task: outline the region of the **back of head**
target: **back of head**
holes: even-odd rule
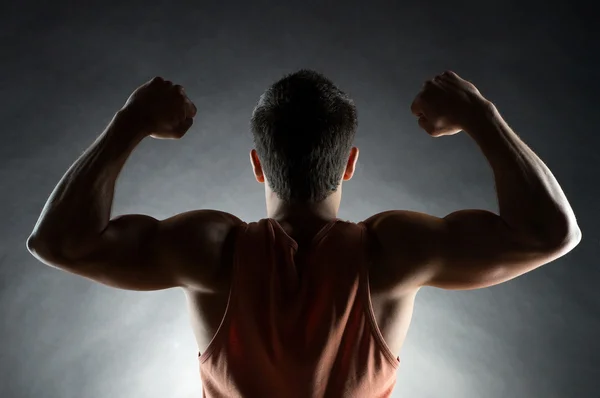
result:
[[[323,75],[311,70],[301,70],[284,77],[270,86],[261,97],[252,115],[251,124],[255,147],[261,162],[262,168],[271,189],[282,200],[288,202],[320,202],[337,189],[345,169],[357,127],[357,112],[352,100]]]

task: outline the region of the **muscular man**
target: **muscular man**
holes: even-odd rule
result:
[[[110,219],[115,182],[128,156],[143,138],[178,139],[190,128],[197,111],[180,86],[158,77],[136,89],[96,141],[68,170],[49,198],[26,246],[43,263],[116,288],[145,291],[179,287],[185,291],[199,350],[200,373],[205,397],[389,397],[395,385],[399,354],[410,323],[415,296],[423,285],[447,289],[478,289],[506,282],[567,254],[582,238],[573,211],[549,168],[512,131],[493,104],[469,82],[448,71],[426,82],[411,107],[421,127],[433,137],[454,135],[462,130],[476,141],[493,169],[499,204],[499,214],[481,210],[461,210],[441,218],[405,210],[385,211],[357,224],[337,218],[343,182],[352,178],[359,152],[352,144],[357,125],[356,110],[352,100],[327,78],[313,71],[303,70],[280,79],[262,95],[251,118],[254,143],[250,158],[256,181],[264,184],[268,219],[247,223],[226,212],[199,209],[162,220],[138,213]]]

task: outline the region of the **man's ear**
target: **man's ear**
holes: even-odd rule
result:
[[[359,149],[356,147],[352,147],[350,151],[350,154],[347,163],[345,171],[343,177],[343,181],[347,181],[351,179],[352,178],[355,171],[356,165],[359,155]]]
[[[264,183],[265,181],[264,175],[260,161],[256,150],[253,148],[250,152],[250,158],[253,170],[256,180],[260,183]]]

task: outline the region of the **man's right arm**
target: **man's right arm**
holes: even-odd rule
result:
[[[387,273],[398,280],[399,285],[417,287],[426,285],[449,289],[477,289],[502,283],[531,271],[568,253],[581,241],[581,232],[570,204],[552,173],[537,155],[517,136],[503,119],[493,104],[483,101],[473,108],[472,119],[455,124],[474,139],[492,167],[499,204],[499,214],[483,210],[461,210],[440,218],[415,212],[393,211],[376,215],[365,222],[377,238],[384,253]],[[432,85],[438,84],[447,92],[437,99],[434,93],[417,100],[432,101],[423,107],[441,120],[451,120],[444,113],[444,101],[456,102],[463,98],[480,101],[480,93],[470,84],[452,73],[446,73]],[[455,131],[455,126],[446,127],[439,123],[440,131]],[[429,133],[436,137],[432,123]],[[456,97],[447,95],[455,90]]]

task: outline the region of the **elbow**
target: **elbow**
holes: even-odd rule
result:
[[[56,246],[52,244],[47,240],[40,237],[35,234],[31,234],[28,238],[26,242],[26,246],[28,251],[36,258],[45,263],[52,263],[57,261],[60,257],[59,252],[56,248]]]
[[[28,238],[26,242],[26,246],[28,250],[32,255],[37,256],[39,249],[41,245],[40,239],[36,236],[32,234]]]
[[[582,233],[580,228],[576,225],[575,225],[563,240],[563,245],[566,245],[572,248],[576,247],[581,241],[582,237]]]
[[[560,215],[548,216],[547,222],[538,224],[532,232],[532,236],[536,236],[539,243],[553,251],[558,250],[562,252],[568,252],[577,246],[580,242],[582,238],[582,232],[572,211],[571,212],[563,211]]]
[[[564,221],[548,225],[536,227],[535,232],[530,228],[530,231],[526,233],[521,232],[521,237],[531,248],[541,252],[556,255],[563,255],[574,249],[580,242],[582,238],[582,232],[578,225],[575,221],[565,220]]]
[[[555,240],[549,244],[549,248],[554,251],[558,251],[564,254],[568,253],[572,250],[580,243],[582,238],[582,234],[581,230],[577,225],[573,225],[564,233],[559,236],[559,239]]]

